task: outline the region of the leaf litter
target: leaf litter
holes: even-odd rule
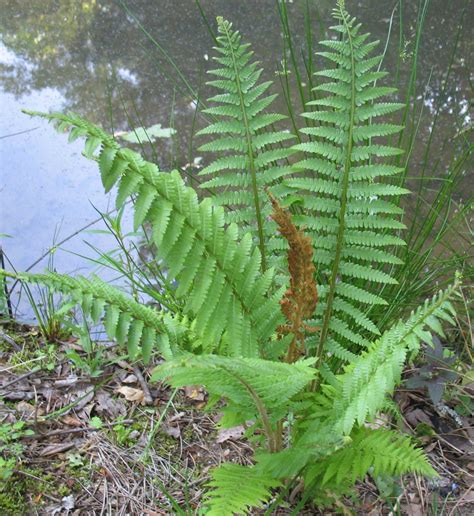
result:
[[[138,370],[119,360],[112,360],[99,377],[89,377],[73,367],[63,356],[70,343],[58,343],[54,368],[41,367],[30,370],[11,364],[19,346],[3,347],[0,356],[0,425],[24,422],[32,434],[21,438],[22,451],[13,473],[13,479],[34,478],[34,486],[24,490],[26,514],[80,514],[149,515],[176,514],[169,497],[183,507],[198,510],[211,468],[226,460],[242,464],[251,464],[252,446],[245,438],[245,426],[215,430],[220,414],[205,412],[206,392],[199,386],[182,388],[165,411],[172,395],[170,388],[146,382],[152,369]],[[409,476],[399,485],[393,499],[401,514],[425,514],[433,501],[459,515],[472,514],[474,473],[474,425],[471,413],[459,417],[462,425],[452,417],[450,406],[434,405],[426,394],[417,390],[400,389],[396,396],[403,424],[423,445],[440,476],[435,482]],[[365,482],[357,484],[358,500],[340,502],[343,508],[357,514],[383,515],[389,513],[380,494],[382,486],[368,477]],[[9,324],[1,329],[4,335],[20,335],[24,341],[23,347],[32,344],[41,345],[39,334],[29,326]],[[463,385],[464,392],[474,392],[474,381]],[[387,425],[390,418],[382,414],[377,424]],[[280,508],[276,514],[291,514],[289,506]],[[319,514],[313,510],[298,514]],[[113,346],[104,353],[114,354]],[[145,403],[145,397],[151,398],[151,404]],[[158,420],[162,424],[155,433]]]

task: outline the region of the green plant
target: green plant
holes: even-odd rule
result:
[[[74,305],[66,302],[59,296],[45,285],[38,286],[38,296],[34,296],[27,285],[25,285],[26,294],[28,298],[36,318],[37,324],[42,336],[48,344],[50,343],[69,338],[70,334],[67,328],[70,317],[70,312]],[[56,250],[53,246],[48,258],[48,270],[54,271],[54,254]],[[54,239],[56,241],[56,234]]]
[[[12,424],[8,423],[4,423],[0,424],[0,479],[4,481],[8,480],[13,474],[14,470],[24,451],[24,445],[20,442],[22,437],[34,434],[32,430],[25,428],[26,423],[23,421],[19,421]]]
[[[66,455],[67,459],[68,459],[69,465],[72,468],[82,468],[85,466],[84,459],[81,455],[80,453],[70,453]]]
[[[211,72],[219,78],[209,84],[221,90],[205,113],[215,119],[200,134],[218,135],[203,148],[213,152],[225,152],[201,172],[214,176],[200,186],[214,194],[201,200],[176,171],[163,172],[131,150],[120,147],[112,137],[75,114],[36,114],[55,122],[60,131],[70,130],[70,139],[86,136],[85,156],[97,160],[106,192],[118,186],[117,207],[121,208],[129,197],[134,201],[134,228],[149,224],[158,264],[164,267],[172,306],[157,311],[96,278],[75,278],[54,274],[1,274],[46,285],[72,298],[97,323],[104,314],[104,325],[108,335],[127,347],[130,358],[149,361],[154,349],[168,360],[155,371],[153,380],[164,380],[175,387],[203,384],[211,395],[211,405],[221,398],[226,400],[221,427],[254,422],[248,433],[258,447],[253,467],[225,464],[213,471],[207,514],[233,514],[264,504],[276,487],[302,480],[305,500],[326,504],[349,492],[355,481],[367,475],[397,475],[412,471],[427,475],[436,474],[426,458],[406,436],[383,428],[369,429],[365,425],[387,406],[387,398],[399,381],[404,364],[418,352],[421,341],[431,341],[431,331],[442,335],[441,319],[453,323],[454,310],[449,300],[457,291],[460,281],[431,298],[404,319],[382,331],[368,314],[376,306],[389,304],[379,293],[380,286],[397,284],[389,270],[401,262],[393,249],[401,245],[398,198],[408,191],[389,181],[405,169],[383,159],[399,156],[400,148],[379,144],[379,138],[398,133],[401,125],[376,121],[403,106],[376,100],[394,93],[394,89],[374,84],[387,74],[378,70],[381,56],[369,57],[375,46],[339,1],[334,13],[339,39],[321,42],[329,51],[321,53],[337,66],[316,73],[330,81],[318,84],[304,114],[309,123],[301,132],[308,140],[287,149],[282,144],[292,136],[272,126],[284,118],[266,111],[274,96],[263,96],[271,84],[258,82],[261,72],[251,60],[251,52],[228,22],[218,18],[217,58],[220,68]],[[295,153],[305,154],[293,162]]]
[[[8,318],[12,316],[12,309],[9,296],[9,292],[6,280],[7,279],[2,277],[0,280],[0,317],[3,319],[8,320]],[[4,258],[4,253],[2,248],[0,245],[0,267],[3,268],[5,267]],[[8,236],[0,233],[0,238]]]
[[[453,368],[453,364],[457,359],[453,356],[449,356],[449,350],[443,347],[439,338],[433,336],[433,343],[425,350],[425,364],[420,367],[416,374],[407,379],[406,386],[411,389],[426,388],[432,402],[436,405],[440,403],[443,397],[446,383],[455,381],[458,377],[457,371]]]

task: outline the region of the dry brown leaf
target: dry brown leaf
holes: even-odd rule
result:
[[[79,427],[83,426],[83,422],[75,416],[71,415],[67,415],[61,418],[61,422],[69,426],[75,427]]]
[[[67,378],[54,381],[54,385],[57,387],[67,387],[76,384],[78,381],[78,376],[74,374],[70,374]]]
[[[420,423],[424,423],[433,428],[433,423],[431,419],[426,412],[421,409],[417,408],[405,414],[406,419],[414,428]]]
[[[176,427],[164,425],[163,428],[164,433],[176,439],[180,437],[181,435],[181,431],[179,427]]]
[[[186,386],[184,389],[185,394],[187,398],[197,401],[204,401],[205,399],[205,393],[202,387],[196,386]]]
[[[424,516],[425,513],[424,513],[422,505],[411,503],[406,506],[406,514],[409,516]]]
[[[140,389],[130,387],[126,386],[122,386],[115,391],[123,395],[127,401],[134,402],[138,402],[143,403],[144,401],[144,392]]]
[[[219,430],[217,438],[215,443],[222,443],[230,439],[240,439],[245,432],[245,429],[243,425],[239,425],[231,428],[224,428]]]
[[[187,412],[181,411],[179,412],[178,412],[172,416],[168,418],[168,422],[174,422],[180,420],[184,415],[185,417],[186,413]]]
[[[132,374],[128,374],[122,381],[124,383],[137,383],[137,379],[136,375]]]
[[[40,416],[44,414],[44,410],[40,407],[36,407],[24,401],[21,401],[15,405],[15,407],[16,411],[22,414],[23,418],[27,418],[28,419],[32,418],[35,414],[35,412],[37,416]]]
[[[87,387],[89,388],[77,390],[73,398],[73,401],[80,399],[75,406],[75,410],[76,412],[83,409],[87,405],[94,399],[95,394],[94,387]]]
[[[68,450],[72,448],[76,445],[74,442],[60,442],[62,443],[57,443],[47,446],[43,449],[41,451],[39,454],[41,456],[49,456],[58,454]]]
[[[472,488],[470,491],[465,493],[462,497],[462,502],[465,503],[474,503],[474,491]]]
[[[117,417],[126,415],[127,411],[127,407],[125,401],[121,398],[113,398],[110,393],[102,390],[96,396],[96,402],[95,411],[99,414],[106,414],[111,417],[115,418]]]

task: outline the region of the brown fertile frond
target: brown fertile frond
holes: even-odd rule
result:
[[[315,267],[313,263],[313,248],[311,238],[296,228],[291,219],[291,214],[279,205],[274,196],[269,193],[273,209],[272,218],[277,224],[281,234],[289,243],[288,260],[288,267],[290,275],[290,286],[283,296],[280,302],[282,312],[289,323],[278,327],[278,332],[282,335],[293,334],[293,339],[290,345],[287,356],[287,362],[294,362],[304,351],[304,343],[305,331],[314,332],[318,329],[307,325],[303,321],[311,317],[315,311],[318,299],[317,287],[314,276],[315,272]]]

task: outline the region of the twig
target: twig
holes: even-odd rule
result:
[[[146,405],[152,405],[153,403],[153,399],[147,383],[144,378],[138,366],[134,366],[133,368],[133,372],[137,378],[137,379],[139,383],[142,388],[144,395],[144,401]]]
[[[457,508],[457,507],[461,505],[461,503],[466,497],[470,491],[474,488],[474,484],[472,484],[463,494],[457,501],[456,503],[451,510],[448,516],[453,516],[455,511]]]
[[[89,432],[94,432],[99,431],[103,429],[103,427],[98,428],[92,427],[84,427],[86,428],[64,429],[60,430],[56,430],[49,432],[23,436],[22,439],[33,440],[41,439],[59,435],[72,434],[76,433]],[[119,421],[106,424],[106,427],[112,427],[116,425],[122,424],[131,424],[135,421],[132,419],[127,420]]]
[[[15,342],[15,340],[1,330],[0,331],[0,339],[4,340],[8,344],[12,346],[16,352],[17,352],[21,351],[21,347]],[[9,312],[11,308],[9,305]]]
[[[3,390],[20,381],[27,378],[40,371],[41,367],[39,366],[18,377],[5,384],[0,386],[0,390]]]

